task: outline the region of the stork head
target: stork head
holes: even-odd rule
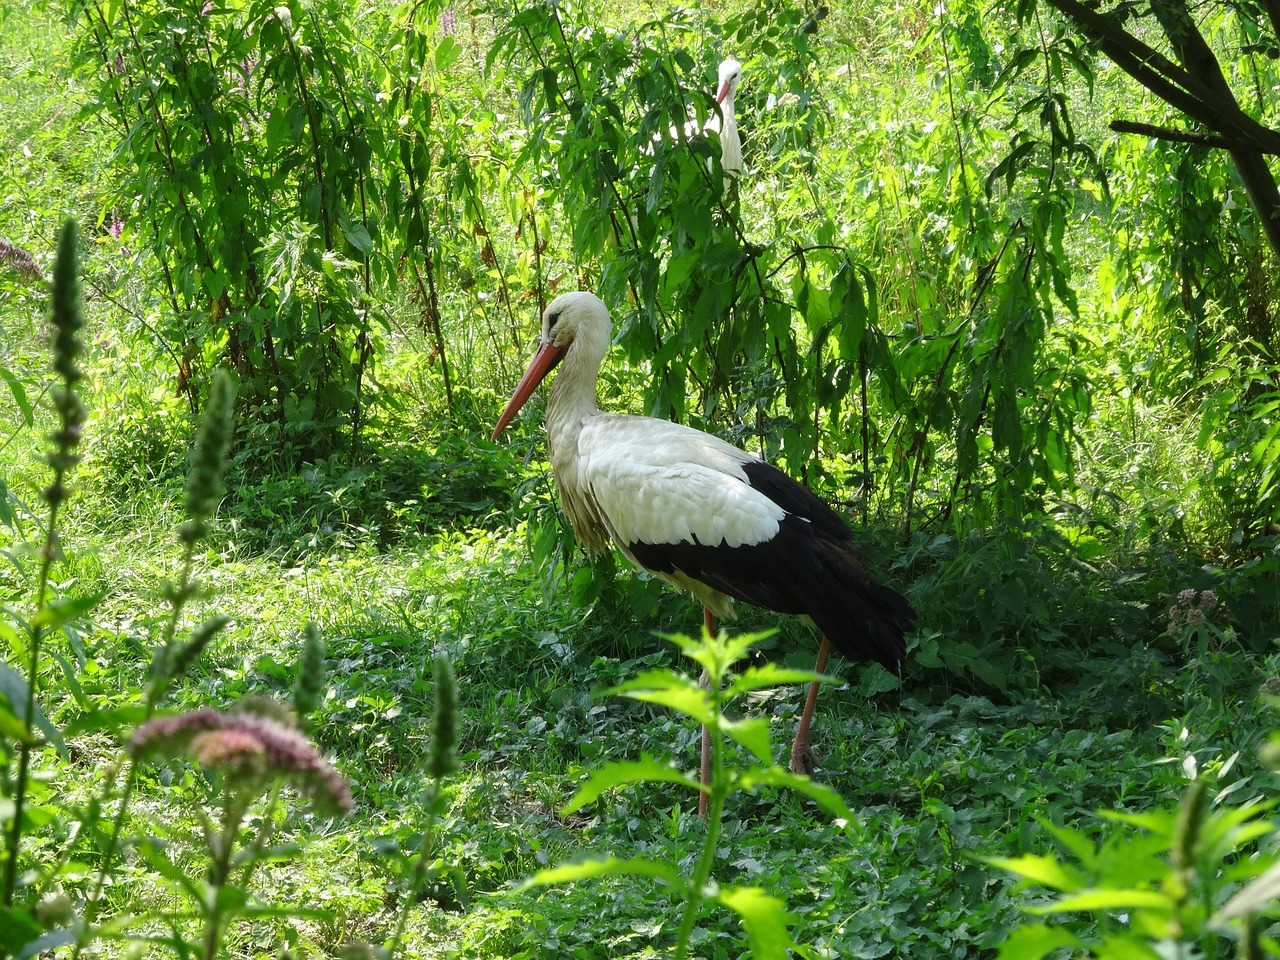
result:
[[[581,291],[562,294],[554,299],[543,312],[539,347],[500,417],[491,437],[494,441],[512,420],[537,387],[565,356],[575,343],[580,343],[577,353],[590,356],[591,374],[595,374],[610,345],[610,317],[606,305],[593,293]]]
[[[716,98],[716,103],[721,104],[727,99],[731,102],[741,78],[742,66],[738,61],[731,59],[726,59],[719,65],[718,82],[718,90]]]

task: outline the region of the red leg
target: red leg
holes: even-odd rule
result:
[[[701,762],[700,773],[701,783],[705,786],[709,784],[711,773],[711,736],[708,728],[704,725],[701,734]],[[699,796],[699,819],[705,819],[708,810],[709,796],[706,792],[701,792]],[[708,633],[714,633],[714,620],[713,615],[709,608],[704,608],[704,624]],[[704,670],[702,681],[704,687],[708,681],[708,677]]]
[[[819,682],[815,680],[810,683],[791,754],[790,769],[793,774],[807,774],[811,771],[813,760],[809,746],[808,735],[818,696]],[[815,672],[822,673],[826,666],[830,653],[830,644],[827,638],[823,636],[815,666]]]

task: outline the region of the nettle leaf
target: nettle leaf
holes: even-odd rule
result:
[[[837,819],[847,821],[854,821],[855,815],[836,791],[807,777],[794,774],[777,765],[766,769],[748,771],[738,779],[737,786],[741,789],[752,791],[761,786],[781,787],[793,790],[806,796],[813,800],[823,809]]]
[[[769,733],[769,720],[765,717],[755,717],[739,721],[721,723],[721,728],[729,737],[752,753],[762,764],[772,764],[772,751]]]
[[[622,695],[633,699],[665,706],[687,716],[704,725],[712,725],[716,720],[708,695],[695,681],[668,670],[656,670],[647,672],[633,680],[609,689],[604,693]]]
[[[516,890],[526,890],[535,886],[571,882],[600,876],[645,876],[660,880],[676,888],[683,888],[685,884],[678,870],[668,865],[640,858],[623,860],[610,856],[604,859],[593,859],[575,863],[565,864],[539,871],[520,885]]]
[[[1025,855],[1017,858],[987,858],[985,862],[1015,874],[1025,880],[1037,883],[1055,890],[1069,892],[1078,891],[1085,886],[1084,880],[1077,871],[1070,869],[1052,857],[1041,855]]]
[[[829,682],[839,679],[809,671],[786,668],[773,663],[768,663],[761,666],[749,668],[733,679],[726,687],[726,695],[731,697],[751,691],[789,685],[807,683],[815,680]]]
[[[1014,929],[1005,942],[1000,945],[996,960],[1039,960],[1059,949],[1084,946],[1082,942],[1077,936],[1062,928],[1038,924],[1029,924]]]
[[[1151,890],[1124,888],[1097,888],[1063,897],[1051,904],[1027,908],[1029,912],[1042,915],[1067,912],[1126,909],[1140,909],[1173,910],[1173,901],[1169,895]]]
[[[702,784],[672,766],[644,754],[640,760],[610,763],[593,772],[562,811],[562,816],[567,816],[599,798],[604,792],[618,787],[640,782],[667,782],[685,786],[695,791],[703,790]]]
[[[797,919],[787,911],[784,901],[767,893],[758,887],[741,887],[737,888],[721,888],[715,899],[738,914],[747,933],[753,960],[786,960],[790,948],[795,945],[787,927]]]

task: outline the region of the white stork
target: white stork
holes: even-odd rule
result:
[[[720,107],[723,123],[714,114],[707,122],[705,129],[718,133],[721,146],[722,166],[724,173],[724,190],[728,192],[731,182],[740,176],[742,163],[741,144],[737,126],[734,99],[742,73],[742,65],[734,59],[726,59],[719,66],[716,102]]]
[[[684,138],[680,137],[680,128],[673,126],[670,130],[671,139],[676,140],[693,138],[700,132],[717,134],[720,143],[724,190],[728,192],[730,185],[740,177],[742,164],[741,145],[736,118],[734,99],[742,74],[742,65],[734,59],[726,59],[719,65],[716,101],[720,113],[713,113],[700,128],[696,120],[690,120],[683,125]],[[661,133],[653,136],[654,146],[662,139]],[[652,147],[647,147],[643,152],[652,153]],[[712,162],[708,159],[708,168],[712,169]]]
[[[904,635],[916,616],[904,596],[872,579],[861,567],[848,528],[828,504],[775,467],[707,433],[666,420],[601,412],[596,403],[596,377],[612,342],[607,306],[591,292],[574,292],[557,296],[542,314],[541,344],[492,433],[495,441],[552,368],[562,365],[548,396],[545,419],[550,460],[561,503],[578,541],[588,553],[603,551],[611,540],[633,564],[694,595],[704,606],[709,628],[712,615],[731,616],[730,597],[783,613],[807,615],[823,634],[816,671],[822,672],[831,645],[852,660],[874,660],[891,667],[905,654]],[[809,756],[808,731],[819,687],[816,681],[810,685],[791,756],[791,770],[803,773]],[[704,737],[703,778],[706,783],[709,741]]]

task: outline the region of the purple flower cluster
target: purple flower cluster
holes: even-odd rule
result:
[[[320,756],[317,750],[299,731],[277,719],[256,713],[223,713],[208,707],[192,712],[150,720],[137,730],[129,747],[130,754],[138,758],[158,754],[171,757],[190,755],[203,767],[250,779],[277,776],[287,780],[324,812],[344,814],[352,810],[353,802],[349,788],[338,772]]]
[[[20,273],[25,274],[35,279],[43,279],[43,275],[38,265],[30,253],[7,240],[0,239],[0,266],[6,266]]]
[[[1218,606],[1218,598],[1212,590],[1197,591],[1193,589],[1186,589],[1178,593],[1175,603],[1169,608],[1169,620],[1167,629],[1170,634],[1178,634],[1187,628],[1194,628],[1202,626],[1209,622],[1209,614]]]
[[[445,36],[452,36],[456,29],[456,13],[452,7],[448,7],[440,14],[440,26],[441,30]]]

